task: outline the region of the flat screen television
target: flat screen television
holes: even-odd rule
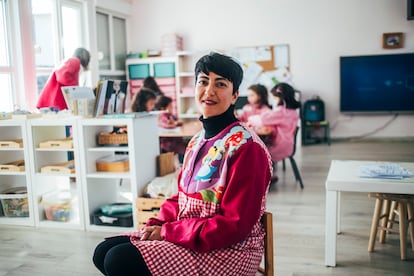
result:
[[[340,111],[344,113],[414,113],[414,53],[404,53],[402,54],[370,55],[362,56],[344,56],[340,57]]]

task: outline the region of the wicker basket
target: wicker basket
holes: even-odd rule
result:
[[[98,144],[101,145],[127,145],[128,143],[128,134],[126,133],[116,134],[118,133],[99,133],[98,136]]]

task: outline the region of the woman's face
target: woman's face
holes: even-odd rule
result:
[[[196,98],[197,104],[200,110],[203,115],[203,118],[207,118],[219,115],[225,112],[230,106],[236,102],[238,95],[238,90],[233,94],[233,83],[227,79],[217,74],[210,72],[208,75],[202,72],[201,71],[197,77],[196,86]]]

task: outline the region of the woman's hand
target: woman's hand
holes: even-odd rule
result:
[[[160,226],[154,225],[156,226],[152,226],[144,227],[141,231],[141,240],[162,240],[160,232],[161,232],[161,226]]]

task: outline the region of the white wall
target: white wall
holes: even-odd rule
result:
[[[406,0],[247,0],[203,0],[133,0],[129,32],[129,50],[134,52],[160,48],[161,35],[174,32],[184,37],[184,46],[186,50],[229,49],[235,47],[289,43],[291,67],[294,86],[303,92],[303,100],[318,94],[325,102],[327,119],[332,123],[331,137],[347,137],[364,135],[382,127],[391,119],[392,115],[351,116],[341,115],[339,111],[339,56],[389,53],[414,52],[414,21],[406,21]],[[414,115],[400,115],[390,124],[370,137],[414,137]],[[403,32],[405,36],[404,49],[382,50],[382,35],[386,32]]]

